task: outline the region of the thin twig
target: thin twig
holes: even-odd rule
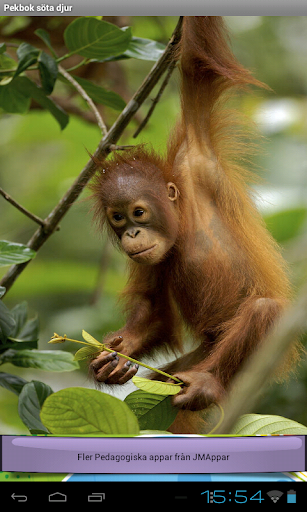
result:
[[[98,273],[95,287],[89,302],[91,305],[95,305],[97,303],[103,292],[103,285],[105,280],[106,270],[109,264],[111,256],[110,245],[111,244],[109,238],[106,238],[101,252],[102,252],[98,269]]]
[[[83,88],[62,66],[58,66],[58,68],[60,72],[73,86],[79,93],[88,104],[91,109],[94,113],[97,120],[97,123],[100,128],[103,135],[106,136],[108,131],[106,126],[99,112],[91,98],[89,96]]]
[[[13,43],[5,42],[6,47],[10,47],[17,48],[19,47],[19,44],[15,43]]]
[[[21,205],[16,201],[0,187],[0,193],[3,197],[6,200],[20,211],[29,218],[38,224],[43,227],[45,227],[45,222],[34,214],[29,211]]]
[[[147,124],[152,114],[162,95],[162,94],[166,87],[169,81],[173,71],[176,66],[176,61],[173,60],[170,64],[168,70],[167,74],[158,92],[158,93],[152,102],[152,104],[146,116],[132,137],[136,138],[139,134],[144,128]]]
[[[174,48],[178,43],[180,39],[182,22],[183,17],[180,17],[172,37],[169,42],[165,50],[135,94],[123,110],[111,128],[106,136],[102,138],[92,158],[87,163],[73,184],[45,220],[45,228],[41,227],[37,230],[28,242],[27,246],[36,251],[44,244],[56,229],[58,224],[66,214],[77,199],[87,184],[96,172],[96,160],[103,161],[111,151],[110,147],[115,144],[134,115],[165,71],[169,66],[170,61],[174,60]],[[6,288],[6,293],[29,263],[30,261],[16,265],[13,265],[1,280],[0,285]]]
[[[87,341],[82,341],[68,338],[66,335],[62,336],[55,333],[54,334],[49,342],[50,344],[58,343],[62,343],[68,341],[85,345],[96,348],[98,352],[103,353],[101,352],[106,351],[112,353],[116,352],[114,348],[110,348],[105,345],[94,338],[90,334],[89,336],[92,340],[90,343],[85,336],[89,334],[84,331],[83,338]],[[117,355],[133,363],[144,367],[149,370],[156,372],[175,381],[180,384],[183,384],[183,382],[177,378],[159,369],[154,368],[150,366],[131,357],[116,351]],[[76,352],[75,356],[78,354]]]
[[[118,151],[118,150],[122,151],[130,149],[135,147],[135,145],[121,145],[123,146],[113,144],[111,145],[110,146],[110,150],[114,151]]]

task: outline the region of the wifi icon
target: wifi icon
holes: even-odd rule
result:
[[[283,494],[283,492],[277,490],[273,490],[267,493],[267,494],[274,503],[276,503],[280,498]]]

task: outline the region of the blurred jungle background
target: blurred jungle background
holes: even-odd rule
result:
[[[298,291],[307,274],[307,17],[225,17],[232,35],[232,47],[239,60],[254,73],[256,77],[270,86],[272,91],[261,90],[239,98],[240,107],[257,125],[262,136],[261,147],[253,162],[262,180],[255,190],[257,203],[271,232],[282,246],[284,256],[289,263],[294,290]],[[16,281],[5,297],[4,302],[9,309],[26,300],[30,317],[37,315],[40,323],[39,350],[52,350],[54,346],[47,344],[54,332],[81,340],[81,329],[85,330],[100,340],[108,332],[119,328],[124,320],[117,304],[118,293],[125,284],[125,258],[112,247],[93,225],[88,191],[84,191],[65,217],[60,226]],[[88,152],[94,152],[100,140],[100,133],[94,117],[83,101],[72,95],[64,94],[61,85],[54,90],[53,97],[70,115],[69,125],[62,131],[51,115],[34,104],[26,115],[0,113],[0,187],[26,208],[44,219],[62,197],[89,159]],[[133,134],[148,111],[159,85],[144,104],[127,128],[119,143],[126,145],[149,141],[157,151],[164,152],[168,135],[179,110],[178,75],[175,71],[147,125],[135,140]],[[270,385],[253,412],[281,415],[307,425],[307,359],[305,356],[294,374],[287,383]],[[116,62],[89,65],[80,75],[116,92],[127,102],[151,69],[153,62],[133,58]],[[0,21],[0,42],[40,44],[34,32],[38,27],[48,30],[53,44],[60,54],[64,51],[63,32],[73,17],[3,17]],[[71,386],[92,387],[85,364],[80,364],[80,370],[63,373],[44,372],[30,368],[24,369],[7,364],[1,366],[1,371],[20,376],[29,381],[40,380],[50,385],[54,391]],[[166,44],[177,22],[177,17],[139,17],[105,18],[120,26],[132,26],[134,36],[151,39]],[[0,239],[26,244],[37,228],[31,221],[0,196]],[[27,434],[28,430],[19,418],[17,408],[18,396],[0,386],[0,434]],[[107,126],[111,126],[119,113],[107,107],[99,107]],[[73,352],[79,347],[66,343],[61,349]],[[0,278],[8,271],[4,266],[0,271]]]

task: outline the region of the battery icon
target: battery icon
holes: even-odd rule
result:
[[[296,492],[293,490],[291,490],[287,492],[287,503],[296,503]]]

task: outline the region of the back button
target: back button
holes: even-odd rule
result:
[[[10,496],[12,497],[14,501],[21,502],[26,502],[27,500],[27,496],[23,495],[18,495],[14,493]]]

